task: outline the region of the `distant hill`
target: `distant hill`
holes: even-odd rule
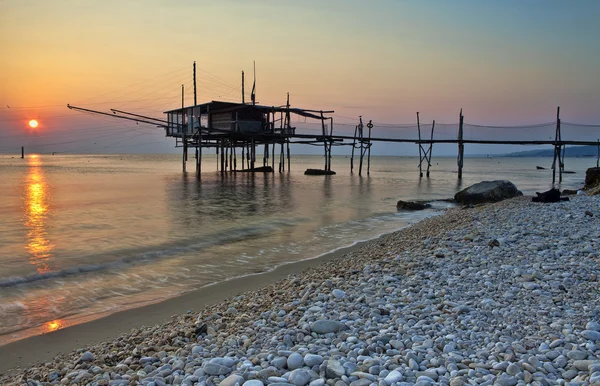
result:
[[[589,145],[591,146],[573,146],[565,148],[565,157],[593,157],[597,156],[598,152],[597,146]],[[535,150],[516,152],[505,154],[501,156],[508,157],[552,157],[554,153],[554,149],[544,149],[540,150]]]

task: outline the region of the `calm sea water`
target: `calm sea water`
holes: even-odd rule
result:
[[[457,182],[455,158],[435,158],[431,178],[418,179],[417,159],[408,157],[373,157],[370,176],[349,175],[349,158],[334,156],[333,167],[339,174],[330,177],[302,175],[305,169],[322,167],[322,156],[293,156],[291,172],[268,174],[218,174],[215,160],[205,163],[201,180],[196,180],[194,172],[182,173],[179,155],[59,156],[41,155],[22,159],[0,156],[0,315],[0,344],[100,317],[113,312],[158,301],[228,278],[269,270],[281,264],[309,258],[399,229],[438,212],[450,204],[435,201],[433,209],[420,212],[396,212],[396,200],[424,199],[433,200],[451,197],[458,190],[481,180],[510,179],[526,194],[550,188],[551,170],[536,170],[535,165],[549,166],[551,159],[498,158],[466,159],[462,185]],[[586,167],[595,166],[595,159],[567,159],[567,168],[578,173],[565,175],[563,188],[581,187]]]

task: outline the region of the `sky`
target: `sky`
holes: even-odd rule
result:
[[[269,105],[284,105],[287,91],[294,107],[335,110],[334,127],[339,135],[353,132],[359,116],[375,122],[374,135],[402,137],[408,129],[413,137],[416,130],[400,124],[415,124],[417,110],[423,123],[449,123],[442,135],[453,136],[460,108],[469,124],[500,126],[529,125],[555,121],[557,106],[561,106],[561,119],[571,122],[600,124],[600,62],[599,25],[600,1],[594,0],[436,0],[327,0],[284,1],[208,0],[80,1],[0,0],[0,153],[17,153],[22,146],[37,152],[91,153],[174,152],[174,139],[165,137],[163,129],[67,110],[66,104],[107,111],[112,107],[162,118],[162,112],[181,106],[181,84],[185,89],[185,105],[193,103],[192,62],[197,61],[198,102],[216,100],[241,101],[241,70],[245,70],[247,101],[252,83],[252,64],[256,60],[257,102]],[[415,155],[417,146],[374,146],[382,154]],[[554,133],[551,124],[539,133],[540,137]],[[32,118],[40,123],[34,131],[27,124]],[[486,131],[478,131],[473,135],[486,136]],[[467,151],[483,152],[472,146]]]

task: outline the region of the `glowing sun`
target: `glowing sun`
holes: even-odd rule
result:
[[[38,121],[34,119],[33,119],[28,122],[30,123],[28,123],[31,128],[35,128],[38,127]]]

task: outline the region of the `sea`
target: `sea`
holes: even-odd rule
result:
[[[204,157],[201,178],[196,178],[193,158],[187,162],[188,172],[182,172],[181,155],[28,155],[24,159],[0,154],[0,344],[90,321],[115,312],[162,301],[211,284],[246,275],[269,271],[282,264],[309,259],[395,231],[436,214],[453,205],[445,201],[461,189],[482,180],[508,179],[526,194],[550,189],[552,180],[551,169],[539,170],[536,166],[550,167],[551,158],[465,158],[463,180],[457,180],[456,157],[433,158],[430,178],[419,178],[418,157],[371,157],[370,174],[366,174],[366,161],[360,177],[356,159],[354,175],[350,173],[350,158],[334,155],[332,162],[333,176],[304,176],[306,168],[323,168],[323,156],[292,156],[291,170],[280,173],[218,173],[215,155]],[[596,165],[596,158],[572,158],[566,160],[566,168],[575,174],[565,174],[561,188],[575,189],[582,186],[586,169]],[[397,200],[432,200],[432,208],[418,212],[396,211]]]

